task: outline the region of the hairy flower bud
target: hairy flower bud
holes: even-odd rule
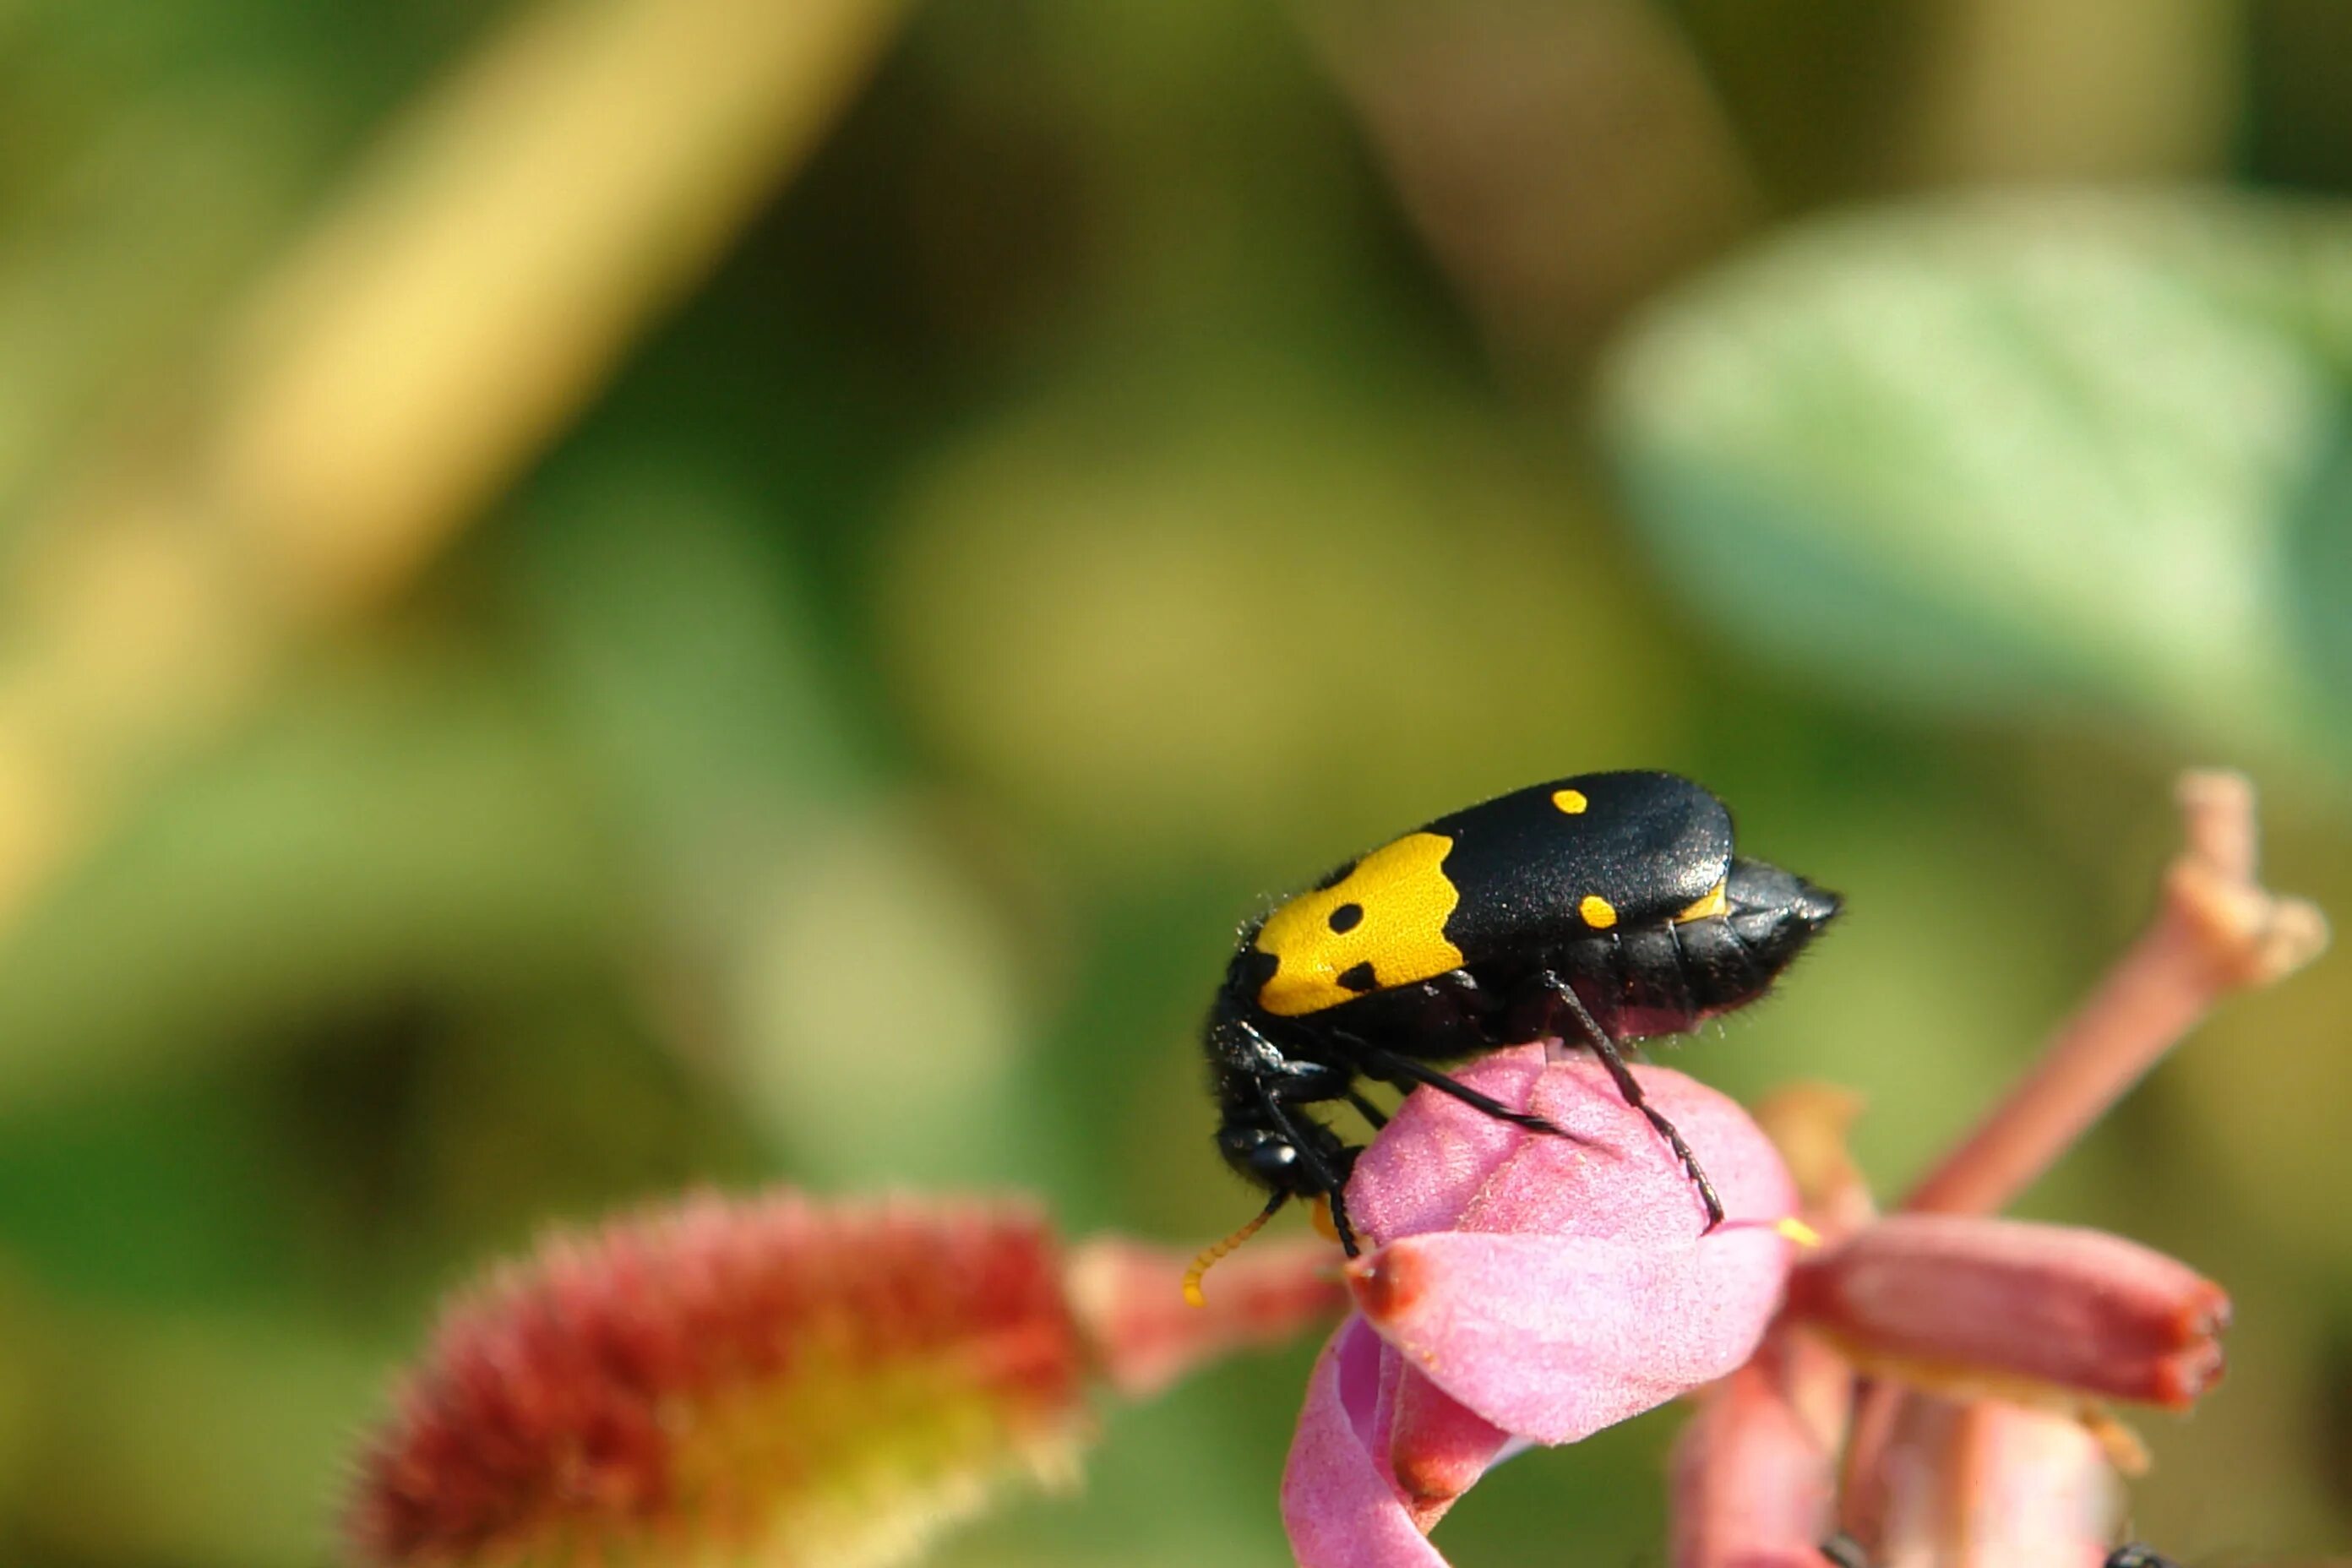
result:
[[[781,1566],[902,1557],[940,1521],[974,1509],[991,1483],[1011,1474],[1049,1479],[1068,1473],[1087,1417],[1082,1401],[1083,1346],[1064,1297],[1057,1250],[1041,1221],[1022,1205],[910,1200],[828,1206],[790,1194],[741,1203],[708,1195],[585,1236],[560,1237],[451,1310],[362,1463],[347,1527],[356,1558],[384,1566],[751,1561]]]

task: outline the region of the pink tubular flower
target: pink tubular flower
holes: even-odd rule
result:
[[[2326,947],[2327,923],[2313,905],[2272,894],[2257,881],[2252,789],[2236,774],[2197,773],[2179,783],[2186,846],[2167,874],[2157,917],[2025,1076],[1928,1174],[1893,1218],[1882,1219],[1843,1143],[1858,1102],[1836,1089],[1788,1090],[1759,1110],[1797,1173],[1807,1219],[1829,1245],[1793,1271],[1787,1307],[1757,1359],[1707,1393],[1676,1447],[1672,1512],[1674,1568],[1747,1568],[1819,1562],[1813,1548],[1834,1526],[1852,1559],[1892,1568],[2085,1568],[2103,1560],[2117,1520],[2118,1476],[2145,1467],[2136,1438],[2104,1410],[2107,1398],[2186,1408],[2219,1379],[2227,1296],[2186,1267],[2112,1235],[1990,1218],[2042,1173],[2226,993],[2283,979]]]
[[[1847,1436],[1855,1378],[1849,1363],[1812,1333],[1777,1322],[1746,1366],[1697,1395],[1698,1408],[1675,1444],[1670,1473],[1670,1559],[1679,1568],[1822,1568],[1821,1544],[1834,1530],[1839,1459]],[[1840,1244],[1870,1225],[1877,1213],[1869,1188],[1846,1151],[1846,1131],[1862,1108],[1857,1097],[1828,1087],[1805,1085],[1782,1089],[1758,1104],[1756,1117],[1788,1161],[1801,1196],[1800,1216],[1826,1245]]]
[[[1904,1214],[1877,1218],[1840,1144],[1853,1106],[1832,1092],[1787,1092],[1763,1112],[1797,1165],[1805,1216],[1826,1244],[1799,1258],[1765,1350],[1730,1379],[1710,1390],[1675,1448],[1672,1559],[1678,1568],[1758,1568],[1820,1563],[1816,1546],[1835,1529],[1841,1449],[1846,1447],[1845,1523],[1862,1530],[1879,1568],[1965,1561],[1990,1565],[2094,1563],[2114,1517],[2115,1466],[2133,1459],[2136,1445],[2103,1407],[2108,1398],[2186,1408],[2219,1378],[2229,1301],[2220,1288],[2175,1260],[2105,1232],[1982,1217]],[[1881,1380],[1858,1425],[1848,1420],[1857,1373]]]
[[[1825,1568],[1819,1546],[1832,1531],[1838,1454],[1844,1437],[1854,1376],[1843,1359],[1811,1336],[1776,1327],[1748,1363],[1700,1394],[1700,1409],[1684,1428],[1673,1452],[1668,1488],[1674,1500],[1672,1561],[1679,1565],[1722,1564],[1746,1568]]]
[[[1285,1477],[1283,1511],[1304,1568],[1441,1563],[1422,1536],[1456,1497],[1514,1441],[1569,1444],[1727,1374],[1748,1359],[1778,1304],[1794,1246],[1778,1226],[1796,1211],[1796,1188],[1771,1143],[1733,1101],[1673,1071],[1635,1068],[1649,1098],[1679,1126],[1722,1193],[1728,1218],[1714,1232],[1680,1163],[1596,1063],[1546,1064],[1541,1046],[1494,1054],[1464,1070],[1462,1080],[1512,1107],[1535,1110],[1573,1134],[1573,1141],[1528,1132],[1430,1091],[1415,1093],[1360,1161],[1348,1192],[1350,1213],[1375,1247],[1349,1269],[1359,1313],[1340,1327],[1318,1363]]]
[[[1898,1215],[1870,1226],[1845,1245],[1800,1266],[1790,1283],[1789,1311],[1793,1319],[1823,1331],[1864,1366],[1915,1370],[1915,1382],[1945,1376],[2014,1391],[2036,1386],[2183,1409],[2220,1379],[2222,1363],[2218,1336],[2228,1319],[2228,1299],[2220,1287],[2171,1258],[2118,1237],[2093,1230],[1957,1215]]]

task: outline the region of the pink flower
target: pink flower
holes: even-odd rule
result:
[[[1790,1153],[1804,1198],[1803,1215],[1828,1244],[1797,1261],[1781,1313],[1756,1359],[1708,1392],[1675,1447],[1672,1559],[1678,1568],[1819,1568],[1818,1544],[1841,1524],[1862,1531],[1873,1563],[2096,1564],[2116,1512],[2115,1468],[2134,1459],[2137,1445],[2104,1410],[2107,1398],[2186,1408],[2219,1378],[2229,1301],[2220,1288],[2183,1265],[2128,1240],[2097,1231],[1973,1216],[1904,1214],[1880,1218],[1842,1148],[1852,1101],[1829,1090],[1779,1095],[1759,1111]],[[1857,1373],[1881,1380],[1854,1415]]]
[[[2218,1380],[2228,1300],[2220,1289],[2184,1266],[2111,1235],[1990,1218],[2041,1174],[2227,993],[2283,979],[2326,947],[2327,924],[2315,906],[2272,894],[2257,881],[2252,789],[2232,773],[2189,773],[2179,784],[2186,847],[2168,871],[2156,917],[2031,1069],[1885,1221],[1844,1151],[1844,1130],[1859,1106],[1850,1095],[1812,1088],[1786,1092],[1758,1110],[1797,1173],[1808,1220],[1831,1246],[1794,1271],[1788,1307],[1754,1362],[1706,1393],[1675,1449],[1671,1559],[1677,1568],[1818,1564],[1816,1547],[1834,1526],[1850,1558],[1894,1568],[1930,1563],[1965,1568],[2085,1568],[2103,1560],[2119,1514],[2117,1475],[2146,1468],[2136,1439],[2104,1409],[2110,1397],[2185,1408]]]
[[[1339,1329],[1317,1366],[1285,1478],[1283,1508],[1295,1551],[1305,1568],[1442,1563],[1422,1537],[1447,1506],[1514,1442],[1568,1444],[1723,1376],[1748,1360],[1778,1305],[1794,1247],[1777,1226],[1796,1211],[1796,1187],[1769,1141],[1732,1100],[1669,1069],[1635,1069],[1650,1099],[1677,1124],[1718,1186],[1729,1217],[1714,1232],[1679,1162],[1596,1063],[1549,1064],[1534,1045],[1480,1059],[1459,1076],[1511,1107],[1535,1110],[1574,1135],[1574,1141],[1528,1133],[1427,1090],[1413,1095],[1361,1159],[1349,1188],[1349,1212],[1375,1247],[1349,1271],[1359,1311]]]
[[[1756,1359],[1708,1392],[1675,1447],[1673,1561],[1681,1568],[1741,1568],[1819,1563],[1814,1548],[1834,1530],[1842,1447],[1845,1518],[1877,1545],[1872,1562],[2097,1563],[2116,1517],[2115,1472],[2140,1463],[2131,1434],[2105,1414],[2104,1399],[2121,1398],[2185,1408],[2219,1378],[2227,1300],[2218,1287],[2169,1258],[2105,1233],[2003,1221],[1898,1215],[1870,1227],[1826,1256],[1801,1261],[1791,1276],[1789,1302]],[[1857,1373],[1882,1379],[1859,1419],[1849,1419]]]
[[[1931,1564],[1967,1568],[2099,1568],[2114,1542],[2122,1508],[2121,1484],[2102,1434],[2076,1418],[1992,1399],[1959,1401],[1914,1394],[1900,1400],[1887,1443],[1870,1479],[1876,1495],[1875,1563],[1882,1568],[1925,1568]]]

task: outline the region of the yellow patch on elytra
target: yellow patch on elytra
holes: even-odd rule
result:
[[[1465,955],[1445,937],[1444,929],[1461,895],[1440,868],[1454,841],[1442,835],[1418,831],[1364,856],[1348,876],[1332,886],[1300,894],[1274,911],[1256,935],[1255,948],[1277,959],[1277,972],[1261,987],[1258,1001],[1267,1012],[1282,1016],[1300,1016],[1346,1002],[1360,993],[1339,984],[1338,976],[1360,964],[1370,963],[1381,988],[1412,984],[1462,966]],[[1332,929],[1331,915],[1349,904],[1361,913],[1341,931]]]
[[[1579,914],[1588,925],[1596,929],[1604,929],[1613,926],[1617,920],[1617,913],[1613,906],[1605,899],[1597,894],[1588,895],[1580,900],[1578,906]]]
[[[1674,923],[1684,923],[1702,919],[1722,916],[1727,912],[1727,884],[1726,879],[1718,879],[1717,883],[1705,895],[1674,917]]]
[[[1589,803],[1586,796],[1580,792],[1574,789],[1560,789],[1552,793],[1551,800],[1556,808],[1567,815],[1580,815],[1587,810]]]

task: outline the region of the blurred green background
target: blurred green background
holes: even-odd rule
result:
[[[1852,913],[1778,999],[1675,1059],[1741,1093],[1823,1077],[1867,1094],[1861,1153],[1892,1193],[1965,1123],[2137,928],[2174,836],[2169,781],[2186,763],[2234,763],[2261,782],[2273,882],[2352,914],[2352,10],[2323,0],[1503,0],[919,6],[768,0],[6,0],[0,39],[0,1561],[25,1568],[271,1567],[326,1562],[343,1456],[446,1287],[547,1224],[698,1181],[1036,1188],[1067,1223],[1199,1241],[1250,1205],[1212,1157],[1192,1030],[1242,912],[1370,839],[1530,778],[1627,764],[1691,773],[1735,804],[1747,846],[1844,891]],[[2225,1010],[2027,1205],[2175,1250],[2235,1292],[2231,1378],[2190,1423],[2155,1418],[2136,1528],[2179,1554],[2262,1559],[2352,1541],[2352,978],[2341,958]],[[1112,1414],[1081,1500],[1020,1503],[942,1553],[959,1565],[1285,1562],[1274,1489],[1312,1345]],[[1497,1472],[1441,1532],[1465,1564],[1657,1562],[1667,1413]]]

